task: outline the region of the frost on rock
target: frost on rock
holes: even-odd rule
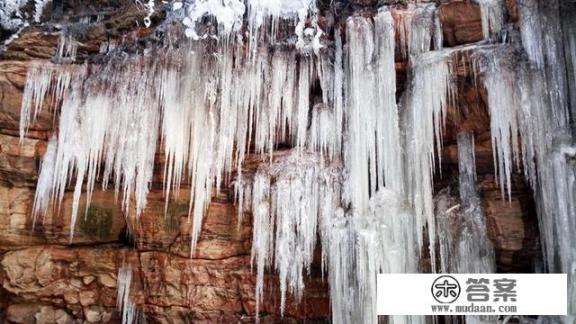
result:
[[[256,313],[264,293],[264,274],[266,269],[273,269],[278,272],[280,280],[281,302],[281,311],[283,314],[287,293],[301,299],[304,286],[304,275],[309,273],[318,234],[319,219],[326,219],[334,214],[339,205],[340,189],[339,166],[327,164],[323,158],[316,155],[293,150],[294,151],[275,157],[271,164],[261,164],[247,190],[251,192],[251,203],[248,207],[252,211],[254,220],[252,254],[252,262],[255,263],[257,275],[256,302]]]
[[[415,213],[419,244],[421,248],[423,244],[423,230],[427,225],[431,256],[432,269],[435,269],[435,248],[436,240],[434,212],[432,190],[433,173],[436,167],[436,158],[440,159],[442,142],[442,131],[447,109],[453,97],[454,92],[452,76],[451,50],[428,52],[420,55],[415,61],[412,74],[412,87],[409,89],[404,103],[406,107],[403,118],[403,124],[406,134],[406,150],[407,190]]]
[[[28,0],[4,0],[0,2],[0,28],[10,31],[15,31],[22,27],[27,25],[29,19],[32,18],[33,22],[38,23],[42,16],[44,8],[50,0],[34,0],[34,10],[33,17],[26,17],[21,10],[28,2]]]
[[[269,42],[274,45],[276,32],[279,28],[280,21],[284,19],[296,22],[294,33],[297,37],[296,48],[303,50],[310,50],[317,54],[321,46],[319,40],[323,33],[318,26],[316,19],[316,9],[315,2],[310,0],[293,1],[289,0],[201,0],[190,3],[178,1],[173,4],[173,11],[183,11],[183,18],[182,22],[186,28],[185,35],[195,40],[208,37],[207,33],[199,34],[197,26],[204,17],[213,17],[217,23],[219,35],[225,38],[240,32],[246,15],[250,48],[252,54],[256,49],[256,45],[263,37],[270,36]],[[306,18],[312,18],[311,26],[306,26]],[[239,35],[241,40],[244,37]]]

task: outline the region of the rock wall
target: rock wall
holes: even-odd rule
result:
[[[79,37],[78,61],[99,59],[98,50],[102,44],[114,40],[137,50],[140,43],[153,41],[152,30],[137,23],[146,13],[130,1],[95,1],[87,6],[71,1],[57,1],[44,15],[45,24],[28,26],[0,54],[0,321],[7,323],[116,323],[121,320],[116,305],[117,273],[121,266],[130,264],[134,270],[132,298],[150,323],[223,323],[254,322],[255,277],[250,264],[251,236],[251,216],[245,214],[240,225],[231,193],[225,190],[214,198],[204,222],[197,249],[191,253],[188,212],[188,193],[184,188],[179,199],[170,203],[165,216],[161,171],[156,177],[147,208],[138,222],[123,213],[113,191],[96,191],[87,210],[88,217],[81,216],[76,226],[74,240],[69,242],[71,196],[66,196],[61,208],[54,208],[42,219],[33,220],[30,216],[41,159],[46,149],[47,140],[54,129],[54,117],[59,107],[45,107],[21,144],[19,138],[19,117],[27,66],[55,57],[59,34],[55,22],[65,19],[69,21],[82,16],[98,16],[100,20]],[[437,174],[436,190],[449,187],[456,193],[458,182],[458,156],[455,135],[461,129],[473,130],[476,137],[476,151],[479,188],[486,214],[490,240],[494,242],[499,272],[530,272],[540,257],[537,223],[531,193],[519,174],[515,178],[511,202],[503,200],[493,178],[492,154],[489,123],[484,94],[475,90],[468,72],[459,74],[458,106],[451,108],[447,123],[441,175]],[[273,273],[268,275],[262,316],[262,322],[302,322],[327,321],[330,316],[328,288],[317,265],[312,271],[302,302],[290,300],[284,318],[280,318],[277,279]],[[483,39],[479,8],[473,1],[448,1],[440,6],[445,46],[453,46],[476,42]],[[376,1],[356,1],[347,10],[375,9]],[[514,1],[508,1],[508,22],[515,22]],[[405,80],[404,62],[398,61],[398,80]],[[163,17],[160,10],[153,18],[156,23]]]

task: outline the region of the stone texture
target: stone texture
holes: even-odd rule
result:
[[[453,46],[476,42],[483,39],[481,18],[480,15],[480,8],[477,4],[469,0],[465,0],[461,1],[452,1],[441,5],[439,9],[439,14],[443,30],[444,41],[447,46]]]

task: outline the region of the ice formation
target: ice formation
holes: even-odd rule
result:
[[[407,184],[408,194],[415,212],[419,243],[420,248],[423,244],[423,230],[427,225],[431,257],[432,267],[435,270],[435,247],[436,241],[435,222],[432,192],[433,173],[436,165],[436,159],[440,159],[442,143],[442,130],[447,109],[452,99],[454,91],[451,60],[452,51],[445,50],[424,53],[419,56],[413,69],[412,76],[412,87],[405,102],[406,108],[403,120],[406,133]]]
[[[518,102],[518,93],[516,90],[517,81],[513,63],[514,57],[512,49],[507,47],[497,47],[496,49],[489,50],[483,58],[480,68],[485,74],[484,85],[488,91],[488,109],[489,107],[492,135],[492,143],[494,158],[494,164],[499,181],[503,198],[507,192],[507,197],[511,198],[511,182],[512,172],[514,161],[517,166],[520,160],[519,141],[518,133],[519,129]]]
[[[30,123],[37,119],[45,105],[53,106],[60,103],[70,85],[72,75],[70,69],[49,64],[31,64],[28,69],[26,85],[24,91],[22,103],[20,125],[20,140],[22,141],[27,134]],[[47,103],[45,99],[52,99]]]
[[[66,31],[62,31],[59,38],[57,51],[55,57],[56,61],[61,61],[68,58],[72,62],[76,60],[77,51],[78,47],[78,43],[71,34],[67,33]]]
[[[0,3],[0,27],[1,27],[7,30],[15,30],[21,26],[24,22],[20,12],[20,8],[21,8],[26,4],[27,0],[7,0]]]
[[[473,136],[459,134],[459,200],[446,194],[433,197],[432,181],[441,157],[444,120],[455,95],[454,52],[465,51],[463,47],[442,50],[442,35],[435,4],[409,4],[404,7],[382,8],[372,17],[357,15],[348,18],[345,29],[335,28],[332,48],[321,51],[323,31],[319,29],[313,0],[174,1],[173,10],[181,16],[189,42],[129,57],[118,51],[108,53],[115,43],[101,47],[107,63],[76,65],[30,65],[24,94],[20,125],[21,139],[43,110],[60,106],[56,135],[50,140],[41,168],[33,210],[36,216],[60,205],[67,189],[73,189],[71,239],[78,215],[82,190],[86,190],[87,207],[97,183],[115,190],[125,212],[139,216],[146,207],[158,147],[165,156],[162,175],[167,208],[169,200],[179,195],[183,182],[190,186],[191,243],[193,252],[211,196],[234,178],[240,218],[246,209],[254,217],[252,259],[256,274],[257,313],[264,294],[266,270],[279,273],[282,313],[288,294],[300,299],[318,240],[322,249],[322,267],[329,279],[333,323],[375,323],[375,279],[378,272],[417,272],[427,237],[433,271],[492,272],[495,264],[475,183]],[[496,169],[502,189],[510,198],[513,168],[521,165],[537,197],[548,269],[576,273],[575,243],[570,234],[575,230],[575,150],[569,127],[567,86],[563,68],[576,66],[576,41],[572,40],[562,53],[557,35],[560,26],[533,21],[554,22],[559,8],[540,11],[541,2],[522,0],[520,27],[522,42],[530,64],[517,60],[518,49],[508,44],[473,46],[477,74],[487,91]],[[480,0],[484,37],[494,37],[502,26],[502,1]],[[135,305],[129,298],[131,270],[124,268],[119,271],[118,300],[126,324],[135,319]],[[397,106],[395,55],[396,48],[408,62],[409,76],[401,107]],[[57,58],[74,58],[74,40],[63,32]],[[274,39],[283,20],[297,25],[289,41],[281,44]],[[260,163],[254,175],[241,169],[248,154],[257,153]],[[217,20],[217,36],[196,29],[207,16]],[[422,317],[392,317],[392,323],[425,323]],[[276,152],[279,144],[292,147],[289,152]],[[438,246],[440,265],[436,264]]]
[[[270,165],[263,165],[259,167],[248,189],[251,193],[251,205],[249,206],[254,218],[252,256],[252,262],[256,264],[257,273],[256,306],[258,312],[260,301],[263,295],[265,268],[274,269],[280,274],[281,312],[283,312],[287,293],[290,293],[300,300],[304,286],[304,274],[309,273],[317,238],[319,219],[325,219],[334,213],[339,206],[340,188],[339,170],[337,165],[325,165],[325,161],[317,155],[294,151],[280,156],[276,156]]]
[[[504,2],[501,0],[476,0],[480,6],[483,36],[486,39],[498,34],[502,28],[504,24]]]
[[[185,9],[185,17],[182,22],[186,27],[186,35],[191,38],[196,40],[200,38],[204,38],[208,35],[198,35],[196,28],[196,24],[205,16],[213,16],[217,21],[219,30],[223,36],[228,36],[233,32],[238,31],[242,26],[242,18],[245,12],[245,3],[241,0],[228,0],[224,1],[218,0],[201,0],[185,5],[181,2],[175,2],[173,6],[175,10]]]
[[[52,1],[50,0],[34,0],[35,7],[34,8],[34,22],[40,22],[44,9],[48,2]]]
[[[123,266],[119,268],[117,278],[117,306],[120,311],[121,309],[121,316],[122,324],[138,323],[139,313],[136,305],[133,301],[130,296],[130,290],[132,282],[132,269],[128,266]]]
[[[523,48],[529,59],[528,63],[517,60],[515,50],[502,45],[482,54],[480,60],[480,71],[483,75],[491,116],[491,128],[495,142],[500,181],[505,178],[503,186],[511,187],[509,178],[514,160],[522,163],[524,174],[533,188],[539,216],[541,234],[547,270],[563,272],[574,278],[576,266],[575,245],[572,234],[576,229],[575,199],[574,143],[568,111],[569,99],[572,95],[568,84],[575,81],[570,69],[574,52],[570,42],[563,44],[562,33],[563,28],[572,29],[571,23],[560,13],[561,9],[559,1],[541,2],[525,0],[520,3],[520,29]],[[574,304],[576,288],[573,279],[569,279],[569,306]],[[576,314],[576,310],[570,308],[568,320]]]
[[[0,27],[10,31],[14,31],[26,24],[26,17],[22,15],[21,9],[27,4],[28,0],[4,0],[0,5]],[[33,22],[39,23],[43,12],[44,8],[48,2],[52,0],[34,0]]]
[[[349,201],[352,207],[360,213],[367,209],[371,193],[385,185],[402,192],[402,181],[398,178],[401,167],[401,158],[398,116],[395,94],[396,82],[394,70],[394,27],[391,13],[384,9],[375,18],[374,23],[364,17],[353,17],[348,20],[347,25],[349,49],[349,69],[348,102],[346,117],[349,138],[346,164],[349,174]]]
[[[440,23],[437,14],[436,7],[432,4],[425,4],[423,5],[418,5],[413,9],[413,13],[409,14],[411,26],[408,30],[408,54],[413,58],[432,49],[438,50],[442,48],[442,33]]]
[[[441,266],[441,273],[492,273],[496,270],[495,266],[494,251],[491,243],[488,239],[486,225],[480,199],[476,187],[476,179],[474,145],[474,138],[471,133],[463,131],[457,135],[459,155],[459,199],[453,199],[446,190],[435,197],[438,222],[437,226],[438,230]]]

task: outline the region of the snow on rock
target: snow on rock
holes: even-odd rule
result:
[[[7,30],[11,31],[15,31],[24,24],[25,19],[20,11],[20,10],[27,2],[27,0],[5,0],[0,3],[0,27]]]
[[[186,36],[196,40],[200,38],[204,38],[208,35],[198,35],[196,28],[196,24],[205,16],[212,16],[216,19],[219,29],[224,36],[228,36],[230,33],[239,31],[242,26],[243,21],[242,19],[246,9],[244,2],[241,0],[200,0],[187,5],[176,1],[173,5],[173,10],[179,10],[184,7],[185,12],[185,16],[182,22],[186,27]]]

